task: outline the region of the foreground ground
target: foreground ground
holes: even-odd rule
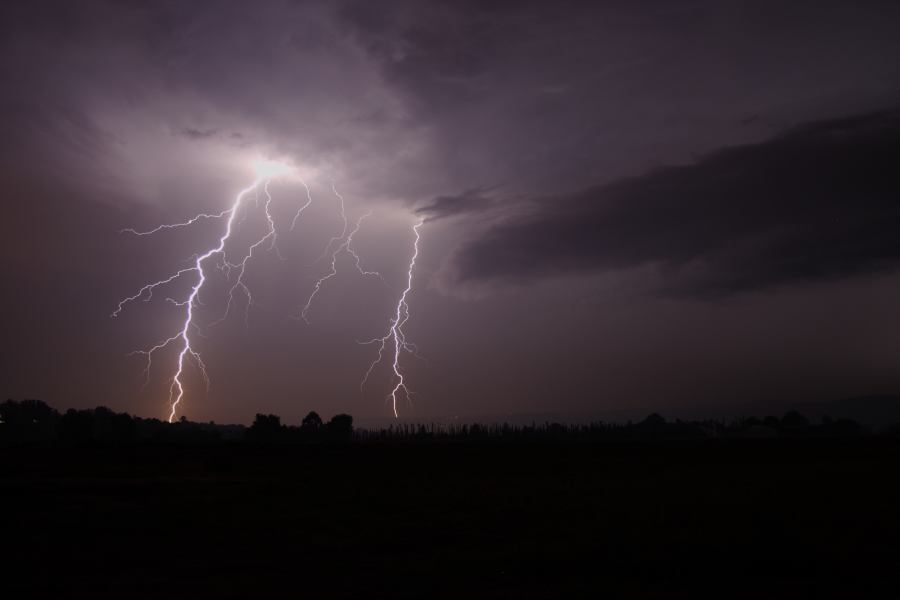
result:
[[[290,597],[637,597],[670,597],[689,590],[724,597],[804,597],[826,593],[859,595],[900,581],[900,444],[884,437],[841,440],[777,440],[619,445],[426,443],[301,446],[210,445],[206,446],[30,447],[0,448],[0,497],[2,501],[2,595],[8,599],[45,594],[127,598],[270,597],[285,589]]]

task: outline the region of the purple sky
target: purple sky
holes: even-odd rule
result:
[[[255,177],[251,164],[260,157],[291,161],[309,185],[314,201],[291,232],[286,227],[306,192],[295,177],[271,184],[280,253],[259,252],[245,276],[256,300],[245,326],[242,297],[226,322],[210,326],[224,311],[225,280],[212,277],[198,305],[196,342],[211,375],[209,393],[191,370],[182,412],[192,419],[248,423],[256,412],[274,412],[293,423],[313,408],[325,416],[347,411],[364,423],[390,418],[388,370],[377,370],[362,394],[358,385],[377,349],[356,342],[385,334],[404,283],[415,221],[425,217],[406,330],[424,359],[403,355],[401,364],[414,398],[398,408],[409,419],[547,414],[570,418],[656,410],[672,416],[691,407],[785,400],[812,401],[900,390],[900,329],[894,316],[900,301],[897,158],[900,154],[900,8],[895,2],[377,2],[128,2],[11,1],[0,6],[0,180],[6,193],[0,231],[3,283],[0,373],[6,398],[38,397],[61,409],[101,405],[143,416],[165,417],[176,352],[158,353],[145,389],[142,357],[127,355],[176,334],[184,311],[164,301],[189,289],[190,278],[109,318],[121,298],[190,264],[191,256],[216,244],[223,222],[210,221],[144,238],[119,233],[224,210]],[[314,261],[341,227],[332,182],[345,199],[351,221],[372,210],[354,241],[365,268],[381,271],[385,281],[359,276],[345,255],[309,312],[310,324],[293,319],[329,264]],[[235,236],[235,257],[262,225],[255,212]]]

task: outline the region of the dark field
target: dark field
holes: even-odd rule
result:
[[[21,447],[0,449],[0,490],[2,494],[3,598],[86,595],[125,598],[267,597],[286,590],[285,597],[670,597],[691,591],[721,597],[812,597],[826,594],[857,596],[897,583],[900,566],[900,444],[892,438],[866,437],[841,440],[770,440],[627,444],[420,443],[277,446],[229,445],[139,445],[116,447]]]

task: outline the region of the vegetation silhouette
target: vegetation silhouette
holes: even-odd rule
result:
[[[4,503],[4,597],[62,597],[75,594],[122,598],[282,597],[285,583],[314,597],[382,598],[459,597],[572,598],[597,596],[666,598],[715,593],[729,597],[870,597],[868,583],[893,584],[900,533],[900,486],[892,475],[900,464],[900,433],[867,430],[851,420],[827,418],[814,422],[798,413],[722,420],[671,421],[656,413],[632,423],[559,424],[396,424],[382,429],[355,429],[352,416],[309,414],[298,423],[285,423],[278,415],[258,414],[249,427],[140,418],[103,408],[58,412],[41,401],[28,400],[0,403],[0,482]]]
[[[40,442],[122,444],[146,442],[215,443],[224,441],[274,444],[424,441],[557,442],[616,442],[775,438],[813,438],[859,436],[875,433],[851,419],[825,417],[818,423],[813,423],[798,411],[789,411],[782,416],[746,417],[725,421],[719,420],[669,421],[655,412],[639,422],[571,424],[547,422],[521,426],[504,423],[482,424],[399,423],[378,429],[354,429],[352,415],[336,414],[326,423],[315,410],[307,414],[298,426],[283,424],[279,415],[257,413],[251,426],[191,422],[183,417],[176,424],[118,413],[102,406],[92,409],[69,409],[63,415],[40,400],[27,399],[22,401],[8,400],[0,405],[0,443]],[[900,430],[895,426],[886,432],[896,434]]]

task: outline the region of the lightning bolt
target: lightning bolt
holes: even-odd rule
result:
[[[144,236],[151,235],[160,231],[170,229],[175,229],[187,227],[202,219],[215,219],[222,218],[231,213],[233,207],[216,214],[201,213],[184,222],[160,225],[151,230],[145,231],[138,231],[132,228],[126,228],[119,231],[120,234],[125,233],[130,233],[139,236]]]
[[[204,360],[194,345],[195,336],[203,337],[203,329],[196,323],[196,309],[203,305],[200,297],[209,276],[209,263],[215,258],[214,265],[230,283],[225,310],[221,318],[210,324],[214,325],[227,319],[240,292],[246,300],[244,321],[247,325],[253,296],[244,278],[249,264],[261,249],[274,252],[283,260],[278,250],[278,233],[271,209],[273,199],[268,187],[273,177],[289,172],[291,168],[279,163],[265,162],[256,164],[258,176],[252,184],[239,192],[229,208],[217,213],[200,213],[182,222],[160,225],[150,230],[124,229],[119,232],[141,237],[153,235],[168,230],[187,228],[202,220],[225,220],[224,229],[216,244],[190,258],[190,265],[179,269],[168,276],[144,285],[133,294],[120,300],[111,314],[112,318],[119,317],[128,305],[137,301],[150,302],[157,291],[188,277],[194,277],[189,293],[180,299],[165,297],[167,302],[184,311],[180,327],[174,334],[147,348],[129,353],[146,357],[145,386],[149,383],[154,356],[158,352],[171,346],[177,347],[176,367],[168,388],[169,422],[173,422],[186,393],[185,372],[192,364],[199,372],[209,390],[210,381]],[[399,298],[387,332],[382,336],[360,344],[378,344],[377,358],[370,364],[360,385],[362,391],[376,366],[384,360],[389,347],[392,351],[391,370],[391,390],[385,400],[390,400],[394,415],[398,416],[397,403],[402,394],[409,401],[413,395],[407,386],[400,363],[403,351],[418,356],[416,345],[408,341],[403,328],[411,317],[407,298],[412,289],[414,271],[419,252],[420,229],[425,220],[420,220],[412,228],[414,237],[413,250],[407,269],[406,285]],[[379,272],[366,270],[353,244],[354,236],[359,232],[364,220],[371,216],[371,211],[361,215],[350,230],[344,199],[332,183],[332,190],[338,199],[342,226],[340,234],[331,237],[319,260],[331,255],[330,270],[318,279],[299,315],[307,322],[312,304],[326,282],[338,274],[337,261],[342,252],[348,254],[360,276],[376,276],[385,282]],[[260,207],[260,189],[265,197],[261,210],[266,222],[265,230],[246,249],[239,260],[232,262],[225,253],[236,227],[242,225],[251,209],[246,200],[251,193],[255,194],[255,211]],[[313,203],[310,188],[300,179],[306,194],[289,225],[292,232],[303,212]]]
[[[226,320],[233,304],[235,291],[239,289],[245,294],[247,301],[245,312],[245,326],[249,325],[249,314],[250,308],[253,304],[253,296],[243,279],[247,264],[252,258],[255,250],[270,239],[269,250],[274,250],[279,257],[283,259],[276,249],[277,235],[274,220],[270,211],[272,197],[268,189],[270,180],[266,180],[263,187],[266,198],[264,205],[264,213],[267,224],[266,232],[262,237],[249,246],[248,252],[239,263],[230,263],[222,259],[226,272],[230,277],[231,269],[237,269],[238,275],[234,284],[228,291],[228,299],[225,312],[221,318],[211,324],[216,325]],[[307,202],[300,211],[309,205]]]
[[[360,385],[360,390],[364,388],[375,367],[383,361],[385,351],[390,341],[393,349],[392,372],[392,388],[385,400],[390,400],[395,418],[398,417],[397,405],[398,395],[401,391],[408,402],[412,395],[406,384],[403,373],[400,368],[400,357],[403,351],[418,356],[417,347],[412,343],[407,341],[403,328],[410,317],[410,310],[407,301],[407,297],[412,288],[413,273],[418,255],[420,237],[419,230],[424,221],[420,220],[412,228],[414,236],[413,252],[408,266],[406,286],[399,298],[394,315],[391,319],[387,333],[382,337],[362,342],[359,344],[378,344],[379,348],[376,359],[371,363]]]
[[[300,313],[300,317],[309,324],[308,314],[311,308],[313,301],[320,291],[324,283],[337,275],[337,258],[343,250],[354,260],[354,264],[358,273],[364,276],[375,276],[383,279],[379,272],[366,270],[362,267],[360,257],[353,247],[353,237],[359,230],[363,220],[371,216],[372,212],[370,211],[361,216],[357,221],[353,229],[343,237],[343,240],[332,253],[329,272],[318,279],[312,291]],[[332,243],[336,238],[332,238]]]
[[[225,314],[220,321],[227,317],[233,302],[235,292],[240,289],[247,297],[247,311],[253,301],[252,294],[243,279],[248,263],[254,256],[254,251],[268,241],[270,250],[276,249],[277,233],[270,209],[272,198],[268,188],[272,177],[286,171],[287,167],[273,163],[265,163],[271,176],[260,175],[253,184],[239,192],[230,208],[215,214],[201,213],[184,222],[159,226],[150,230],[123,229],[121,233],[128,233],[138,236],[148,236],[164,230],[187,227],[201,220],[227,218],[225,228],[216,245],[193,257],[192,266],[181,269],[170,276],[145,285],[134,294],[122,299],[110,317],[118,317],[127,305],[140,299],[148,303],[157,289],[192,274],[196,278],[186,298],[182,300],[167,298],[169,302],[184,309],[184,319],[178,332],[164,340],[146,349],[132,352],[146,357],[145,386],[149,379],[155,353],[174,344],[178,346],[177,366],[169,387],[169,422],[174,421],[179,405],[185,397],[185,383],[183,379],[188,362],[192,361],[199,370],[208,388],[209,380],[206,366],[200,354],[192,344],[192,333],[202,336],[202,331],[195,321],[195,310],[200,304],[200,294],[207,279],[206,261],[217,256],[220,262],[217,266],[230,281],[232,271],[236,270],[238,274],[229,292]],[[257,192],[257,204],[259,187],[262,186],[266,199],[264,210],[267,226],[263,235],[251,244],[240,261],[232,263],[227,259],[225,249],[235,227],[235,222],[246,196],[252,192]],[[309,189],[304,182],[307,201],[300,206],[291,224],[292,230],[302,213],[312,202]]]
[[[331,237],[322,254],[313,264],[317,263],[326,257],[335,242],[342,241],[331,254],[330,270],[316,281],[312,291],[301,311],[299,317],[309,324],[308,314],[311,309],[312,303],[326,281],[337,275],[337,258],[343,250],[353,258],[356,269],[362,276],[376,276],[384,282],[384,280],[379,272],[365,270],[361,264],[361,259],[353,247],[353,237],[359,230],[363,220],[371,216],[372,210],[359,217],[353,229],[348,234],[348,220],[346,215],[345,200],[332,181],[332,191],[339,201],[339,210],[342,223],[341,234]]]
[[[307,201],[303,204],[299,206],[297,211],[291,222],[290,230],[293,231],[295,227],[298,220],[303,212],[309,207],[312,202],[312,199],[309,187],[302,179],[300,182],[304,188],[306,192]]]
[[[342,239],[347,235],[348,223],[345,207],[345,201],[342,195],[338,193],[333,182],[332,183],[332,191],[339,200],[339,205],[340,215],[343,224],[341,233],[339,235],[331,237],[322,254],[315,262],[318,262],[324,259],[334,243]]]

